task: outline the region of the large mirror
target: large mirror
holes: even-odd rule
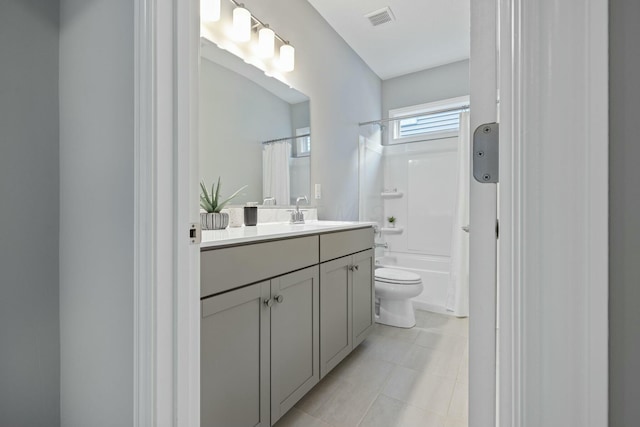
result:
[[[228,196],[242,186],[248,186],[231,203],[236,204],[255,202],[271,205],[292,205],[298,196],[305,195],[310,198],[310,154],[311,150],[309,97],[273,78],[266,76],[263,72],[205,39],[202,39],[200,73],[200,153],[199,164],[201,179],[209,186],[220,177],[223,196]]]

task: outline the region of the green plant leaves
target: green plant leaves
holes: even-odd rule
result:
[[[200,182],[201,189],[200,202],[200,206],[204,209],[209,213],[210,213],[214,212],[215,208],[210,198],[205,185],[204,182]]]
[[[217,187],[215,190],[215,196],[213,197],[214,207],[216,207],[217,209],[218,203],[220,190],[221,184],[221,180],[218,176]],[[212,184],[212,196],[214,193],[214,188]],[[219,213],[219,209],[215,211]]]
[[[209,194],[205,182],[201,181],[200,185],[201,189],[200,202],[200,206],[209,213],[220,212],[228,202],[234,198],[243,190],[248,187],[247,185],[243,186],[226,199],[219,204],[221,181],[219,176],[216,184],[212,184],[211,191]]]

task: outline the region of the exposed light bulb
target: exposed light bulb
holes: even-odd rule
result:
[[[241,42],[246,42],[250,40],[251,36],[251,15],[249,11],[243,7],[242,3],[241,5],[233,10],[233,37],[236,41]]]
[[[220,18],[220,0],[200,0],[200,14],[201,22],[217,22]]]
[[[270,58],[274,56],[275,39],[275,35],[274,31],[267,27],[265,27],[259,30],[258,37],[258,55],[262,58]]]
[[[281,70],[285,72],[289,72],[294,70],[295,56],[295,51],[294,47],[287,43],[280,47],[280,51],[279,66]]]

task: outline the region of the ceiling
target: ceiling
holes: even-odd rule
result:
[[[470,0],[307,0],[379,77],[383,80],[469,58],[470,42]],[[396,19],[378,26],[373,26],[365,15],[388,6]]]

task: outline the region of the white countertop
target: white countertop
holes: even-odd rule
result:
[[[201,248],[208,248],[243,243],[258,242],[267,240],[317,234],[322,233],[352,229],[371,227],[376,224],[372,222],[342,221],[328,221],[314,220],[301,224],[279,223],[269,223],[259,224],[255,226],[229,227],[222,230],[202,230],[202,237]]]

